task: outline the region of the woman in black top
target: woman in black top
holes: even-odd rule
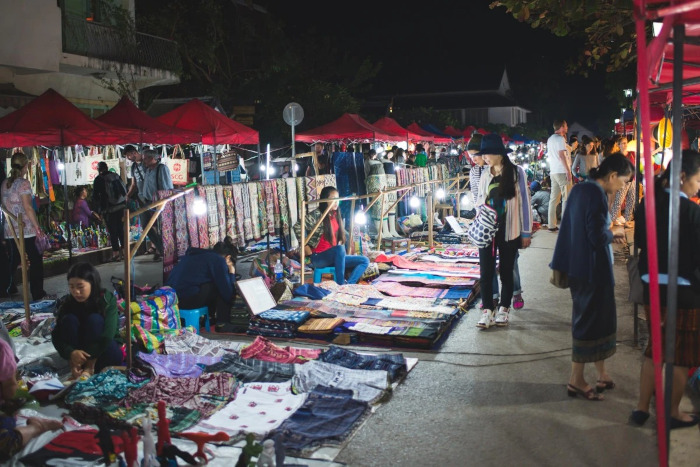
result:
[[[696,416],[680,412],[679,407],[688,378],[689,368],[700,365],[700,279],[700,207],[688,198],[697,196],[700,186],[700,154],[686,149],[682,155],[680,185],[679,242],[676,339],[674,356],[673,387],[671,397],[671,429],[697,425],[699,420]],[[657,244],[662,331],[662,350],[665,333],[664,325],[666,310],[669,248],[668,227],[670,223],[669,202],[670,198],[669,181],[674,160],[657,181],[655,192]],[[630,416],[630,423],[641,425],[648,419],[650,402],[654,391],[654,374],[650,340],[646,349],[640,377],[640,393],[637,406]],[[645,205],[644,199],[635,214],[635,244],[641,248],[639,259],[639,270],[644,287],[645,311],[648,325],[650,320],[647,241],[646,234]]]

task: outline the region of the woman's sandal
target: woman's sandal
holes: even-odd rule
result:
[[[600,393],[601,391],[614,389],[616,387],[615,383],[613,381],[597,380],[596,387],[596,388]]]
[[[604,400],[604,397],[592,388],[587,391],[585,391],[570,384],[567,384],[567,392],[569,397],[576,397],[579,395],[585,399],[591,401],[600,401]]]

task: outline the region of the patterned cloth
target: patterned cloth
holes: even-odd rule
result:
[[[227,208],[226,201],[224,195],[224,187],[218,184],[215,189],[216,191],[216,197],[218,209],[219,238],[222,242],[227,235],[227,218],[228,220],[227,212]]]
[[[473,293],[473,289],[469,287],[452,287],[448,289],[443,289],[431,287],[421,287],[407,286],[402,284],[386,282],[377,282],[374,286],[383,293],[390,296],[397,297],[409,297],[430,298],[451,299],[456,300],[462,298],[466,299]]]
[[[310,212],[318,208],[318,203],[312,202],[319,199],[319,193],[317,190],[317,182],[316,177],[304,177],[305,189],[304,195],[306,196],[305,200],[310,202],[307,206],[307,212]]]
[[[311,361],[306,364],[297,366],[296,373],[292,379],[292,387],[296,393],[309,392],[317,386],[330,386],[340,389],[352,390],[354,399],[370,403],[374,403],[380,400],[390,389],[388,372],[383,370],[358,370],[345,368],[334,364],[317,361]]]
[[[456,273],[462,274],[465,277],[480,278],[480,269],[478,265],[470,263],[465,265],[453,265],[419,262],[408,260],[398,255],[387,255],[381,254],[375,258],[375,262],[386,262],[391,263],[398,268],[412,270],[425,271],[429,271],[436,274],[441,272]]]
[[[383,190],[387,187],[387,175],[369,175],[365,180],[367,188],[368,193],[377,193]],[[370,208],[371,214],[373,219],[379,220],[381,218],[382,208],[382,200],[380,199]],[[384,204],[384,210],[387,206],[385,197]]]
[[[296,395],[292,391],[290,381],[279,383],[247,383],[238,389],[235,400],[230,403],[207,419],[201,421],[187,431],[194,432],[216,433],[222,431],[234,438],[238,438],[250,433],[254,434],[258,440],[265,438],[269,432],[277,428],[296,411],[306,400],[307,394]]]
[[[306,321],[309,317],[309,313],[305,311],[300,311],[280,310],[272,309],[263,312],[256,316],[260,318],[271,321],[277,321],[288,322],[299,325]]]
[[[257,240],[261,239],[260,218],[258,195],[258,186],[255,181],[247,184],[249,194],[250,206],[250,215],[246,217],[251,218],[252,226],[253,238]]]
[[[383,274],[373,281],[373,284],[380,282],[402,283],[408,285],[419,285],[429,287],[436,287],[443,288],[455,286],[463,286],[472,287],[476,284],[475,279],[469,278],[441,276],[430,274],[395,274]]]
[[[274,180],[267,180],[262,182],[262,186],[265,202],[266,223],[264,225],[266,231],[271,235],[275,234],[276,222],[279,228],[279,220],[275,221],[275,191],[273,187],[277,184]]]
[[[236,352],[242,347],[242,343],[222,340],[211,340],[193,332],[186,331],[179,335],[168,335],[164,336],[164,343],[166,354],[170,355],[177,354],[191,354],[200,356],[215,357],[222,357]]]
[[[280,227],[280,235],[286,238],[288,237],[290,231],[288,198],[287,189],[287,181],[290,178],[278,178],[276,181],[276,185],[277,195],[275,200],[278,205],[279,218],[280,222],[279,229]]]
[[[297,410],[276,430],[288,454],[305,455],[322,446],[341,446],[364,422],[371,413],[370,406],[365,402],[355,400],[352,396],[352,391],[326,386],[317,386],[308,394],[306,402]]]
[[[199,248],[209,248],[208,220],[208,215],[202,215],[196,217],[198,224]],[[205,188],[201,186],[197,188],[199,198],[200,197],[207,204],[207,208],[209,209],[209,205]]]
[[[233,239],[235,244],[238,240],[238,237],[236,227],[236,223],[235,206],[233,196],[233,186],[225,186],[223,189],[225,208],[225,217],[226,221],[225,236],[229,236]]]
[[[205,188],[207,207],[208,234],[209,242],[209,247],[213,247],[220,239],[220,231],[219,226],[220,220],[225,220],[220,218],[219,211],[219,203],[217,197],[217,186],[207,186]]]
[[[184,255],[189,245],[189,232],[187,218],[188,220],[188,211],[186,208],[186,196],[181,196],[175,199],[173,213],[175,221],[175,227],[176,259]]]
[[[318,360],[328,363],[339,365],[345,368],[367,370],[383,370],[387,371],[392,382],[405,375],[408,371],[405,359],[402,354],[390,354],[368,355],[360,354],[356,352],[333,345],[331,345],[328,349],[319,356]]]
[[[287,201],[289,216],[288,224],[292,226],[297,223],[298,217],[297,188],[296,179],[288,178],[286,179]],[[298,248],[299,242],[294,232],[291,230],[291,248],[294,249]]]
[[[196,190],[193,190],[185,195],[185,202],[187,210],[187,223],[189,242],[192,247],[198,248],[199,246],[198,219],[193,210],[195,200],[196,196],[195,194]],[[179,254],[179,247],[178,252]]]
[[[163,246],[163,272],[164,280],[166,279],[177,261],[176,248],[176,237],[174,219],[174,201],[167,202],[160,216],[161,226],[161,235]],[[176,192],[173,190],[161,190],[156,193],[156,199],[165,199]]]
[[[210,365],[219,362],[221,357],[204,356],[188,354],[179,354],[167,355],[151,353],[138,352],[137,357],[150,366],[156,375],[172,377],[189,377],[194,378],[199,377],[202,373],[202,367],[197,364]]]
[[[145,385],[130,392],[125,401],[127,405],[134,405],[142,403],[156,403],[161,400],[165,401],[167,405],[176,406],[198,411],[204,416],[209,416],[222,407],[233,395],[237,385],[236,379],[232,375],[224,373],[207,373],[197,378],[171,378],[159,375]]]
[[[335,317],[337,318],[312,318],[307,321],[297,329],[298,334],[329,334],[333,332],[335,328],[342,325],[345,321],[343,318]]]
[[[251,344],[241,349],[240,354],[241,358],[249,359],[253,358],[264,361],[284,363],[294,363],[303,364],[310,360],[317,359],[322,350],[320,349],[309,349],[289,347],[280,347],[263,337],[258,336]]]
[[[108,405],[119,401],[128,396],[130,390],[143,386],[147,382],[137,383],[130,382],[124,374],[117,370],[107,370],[94,375],[87,380],[76,382],[70,390],[65,399],[67,404],[79,403],[93,407],[98,407]]]
[[[204,373],[215,373],[223,372],[232,374],[237,380],[243,383],[256,382],[284,382],[290,380],[295,374],[295,365],[293,364],[270,362],[254,359],[245,359],[237,355],[231,354],[223,355],[221,362],[204,367]]]
[[[250,218],[245,216],[246,209],[245,208],[245,196],[248,192],[247,187],[244,191],[244,185],[239,183],[231,186],[233,193],[233,199],[235,206],[235,212],[236,218],[235,222],[238,238],[238,246],[244,247],[250,232],[250,237],[252,240],[252,227],[250,223]],[[248,213],[250,210],[249,205],[248,207]]]
[[[138,403],[129,407],[109,406],[103,408],[106,413],[114,419],[121,420],[135,426],[142,426],[144,417],[149,417],[155,426],[159,420],[157,403]],[[165,415],[169,422],[168,428],[171,434],[179,433],[191,427],[201,419],[202,415],[199,411],[178,406],[166,405]]]

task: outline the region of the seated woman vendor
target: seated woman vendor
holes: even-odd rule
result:
[[[218,242],[212,249],[188,248],[184,256],[180,258],[165,283],[176,291],[178,298],[178,303],[181,309],[192,309],[207,306],[212,319],[217,321],[216,332],[232,332],[233,326],[230,322],[231,308],[236,297],[235,284],[235,262],[238,251],[231,238],[227,236],[223,242]]]
[[[347,255],[345,250],[346,236],[344,225],[338,206],[339,201],[331,201],[331,207],[321,226],[309,237],[304,253],[309,257],[314,268],[335,267],[335,279],[338,284],[348,283],[353,284],[357,283],[369,265],[369,258],[359,255]],[[310,233],[328,206],[328,202],[321,201],[317,210],[307,213],[305,220],[305,234]],[[327,186],[320,192],[320,199],[338,198],[339,194],[335,187]],[[301,220],[294,225],[294,230],[297,238],[301,239]],[[345,281],[345,269],[350,270],[349,278]]]
[[[16,378],[16,363],[15,356],[10,345],[4,340],[0,338],[0,405],[2,405],[2,414],[0,414],[0,461],[7,461],[18,452],[32,439],[47,431],[60,430],[63,424],[59,421],[35,417],[29,417],[25,426],[16,427],[11,401],[15,396],[18,385]]]
[[[101,287],[101,279],[99,273],[90,263],[75,263],[68,271],[67,276],[70,293],[59,306],[56,321],[56,326],[51,334],[54,346],[61,357],[69,361],[72,378],[88,377],[108,366],[118,366],[123,364],[124,358],[122,347],[123,342],[118,329],[118,312],[115,296]]]

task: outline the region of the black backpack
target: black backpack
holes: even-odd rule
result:
[[[113,172],[108,172],[105,176],[105,189],[107,197],[107,202],[110,208],[125,204],[127,191],[125,185],[120,176]]]

